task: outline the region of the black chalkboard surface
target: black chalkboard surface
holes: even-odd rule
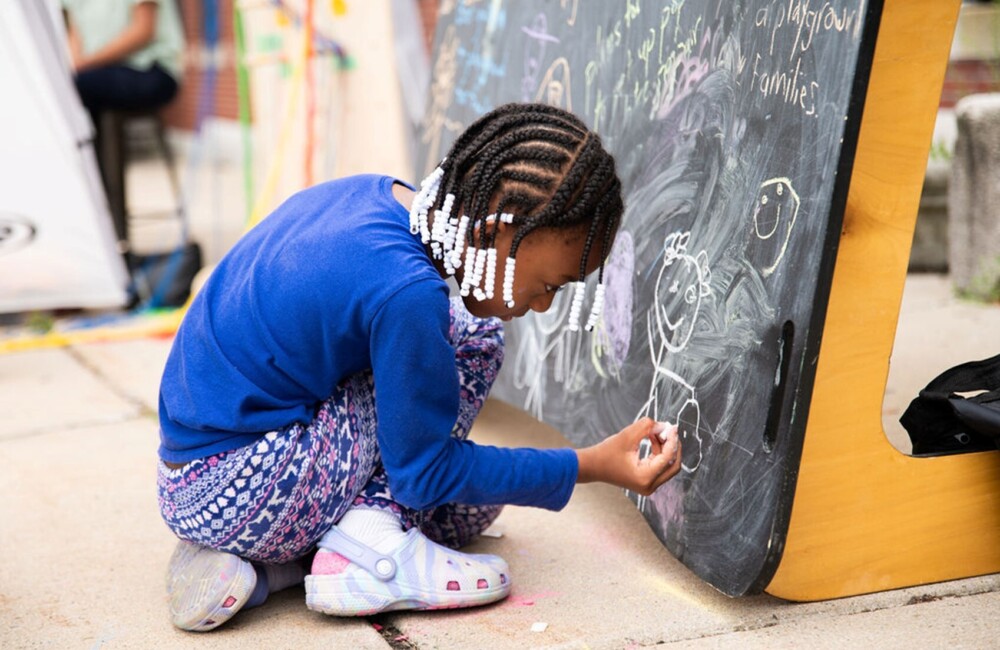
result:
[[[684,471],[649,498],[630,495],[667,548],[700,577],[728,595],[758,593],[767,585],[780,559],[790,511],[822,328],[881,3],[875,0],[687,0],[582,2],[578,0],[445,0],[440,6],[430,100],[423,129],[418,169],[428,174],[463,128],[484,112],[509,101],[542,101],[571,109],[600,134],[616,158],[626,197],[624,222],[606,265],[607,294],[602,322],[594,332],[571,332],[564,328],[571,296],[560,296],[550,311],[509,324],[506,363],[494,393],[562,430],[577,445],[593,444],[643,415],[681,424]]]

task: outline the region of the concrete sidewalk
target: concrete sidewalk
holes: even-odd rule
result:
[[[0,568],[0,648],[258,648],[638,648],[846,648],[864,645],[881,648],[1000,648],[1000,574],[824,602],[795,605],[766,595],[730,600],[702,582],[663,548],[621,491],[602,485],[580,485],[563,513],[509,507],[496,523],[503,537],[480,539],[471,550],[501,554],[510,562],[514,581],[513,595],[498,605],[467,611],[395,614],[357,621],[331,618],[306,610],[301,587],[278,594],[262,607],[239,615],[225,627],[204,636],[178,632],[167,622],[163,573],[175,541],[159,519],[155,500],[156,390],[170,340],[147,339],[0,355]],[[922,384],[950,365],[998,353],[1000,307],[968,304],[952,299],[946,277],[910,276],[907,285],[885,407],[888,433],[898,447],[906,448],[905,432],[889,427]],[[502,402],[490,402],[474,430],[474,438],[493,444],[547,446],[567,444],[559,433]],[[532,632],[535,623],[548,624],[543,632]]]

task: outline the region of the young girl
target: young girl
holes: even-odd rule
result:
[[[325,183],[296,194],[241,239],[221,261],[192,304],[176,336],[162,379],[159,408],[161,437],[158,489],[162,517],[181,540],[167,568],[172,623],[185,630],[209,630],[279,589],[305,581],[307,607],[327,614],[353,616],[396,610],[478,606],[505,598],[512,585],[507,564],[498,557],[456,551],[492,523],[504,503],[562,509],[577,483],[599,480],[648,495],[680,470],[676,429],[642,419],[593,447],[581,449],[512,449],[478,445],[465,439],[499,369],[503,354],[502,320],[548,309],[561,285],[576,285],[570,327],[582,320],[584,276],[603,266],[624,209],[613,159],[579,119],[560,109],[538,104],[508,104],[471,124],[418,191],[391,177],[363,175]],[[603,287],[599,284],[587,322],[592,327],[599,314]],[[462,296],[450,300],[447,278],[453,277]],[[639,444],[653,452],[639,460]]]

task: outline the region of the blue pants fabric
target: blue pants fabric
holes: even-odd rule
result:
[[[158,502],[165,522],[178,537],[256,561],[282,564],[306,556],[328,529],[352,506],[383,509],[397,513],[406,529],[417,526],[433,540],[457,549],[483,531],[500,513],[502,506],[470,506],[452,503],[427,512],[414,511],[393,500],[379,454],[373,378],[369,370],[345,379],[307,425],[298,424],[268,433],[252,445],[194,461],[178,469],[170,469],[161,460],[158,472]],[[499,319],[478,319],[467,312],[459,299],[451,300],[451,340],[456,350],[456,367],[461,385],[460,412],[452,436],[465,439],[487,396],[503,359],[503,330]]]

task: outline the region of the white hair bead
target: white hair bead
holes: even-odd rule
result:
[[[430,242],[431,234],[429,228],[427,210],[422,210],[419,215],[419,223],[421,239],[422,243],[426,244]]]
[[[452,252],[455,245],[458,217],[451,216],[448,220],[443,237],[442,245],[447,266],[454,266],[451,262]]]
[[[586,291],[586,286],[585,282],[575,282],[575,290],[570,309],[569,320],[567,326],[569,330],[575,332],[580,330],[580,316]]]
[[[422,243],[429,243],[430,234],[427,228],[427,215],[430,208],[435,202],[440,184],[444,174],[442,167],[438,166],[433,172],[422,180],[418,191],[412,203],[409,216],[410,230],[412,234],[421,234]]]
[[[461,296],[469,296],[474,277],[474,264],[477,250],[474,246],[470,246],[466,249],[465,264],[465,270],[460,289]]]
[[[515,304],[513,297],[513,288],[515,268],[516,261],[514,257],[506,257],[503,285],[503,300],[507,308],[513,308]]]
[[[487,299],[492,299],[494,295],[494,291],[497,259],[497,252],[495,248],[490,248],[487,251],[484,287],[485,291],[485,295]]]
[[[430,244],[432,251],[432,255],[434,259],[441,259],[443,254],[441,241],[443,241],[444,233],[446,229],[447,215],[442,209],[434,210],[434,221],[430,231]]]
[[[601,283],[596,286],[594,299],[585,329],[588,331],[592,331],[595,327],[602,312],[605,294],[605,285]]]
[[[432,258],[441,261],[446,275],[453,276],[464,263],[464,271],[459,290],[463,298],[472,295],[480,301],[494,299],[496,282],[498,253],[493,246],[481,250],[468,243],[467,237],[472,218],[466,214],[452,216],[457,198],[454,193],[447,193],[439,209],[433,211],[433,224],[429,217],[437,198],[445,172],[441,165],[422,180],[409,212],[409,227],[412,234],[419,235],[422,243],[429,244]],[[515,305],[513,290],[515,258],[507,257],[505,263],[502,291],[504,304],[511,310]],[[482,217],[482,225],[502,223],[513,224],[516,216],[509,212],[499,212]],[[577,308],[577,320],[581,309]]]
[[[485,295],[480,288],[483,279],[483,275],[487,254],[486,249],[477,249],[475,257],[475,263],[472,281],[472,285],[475,289],[474,296],[481,301],[485,299]]]
[[[465,238],[468,226],[470,220],[468,216],[463,214],[459,221],[452,251],[452,264],[454,268],[460,267],[462,262],[461,257],[462,251],[465,245]]]

